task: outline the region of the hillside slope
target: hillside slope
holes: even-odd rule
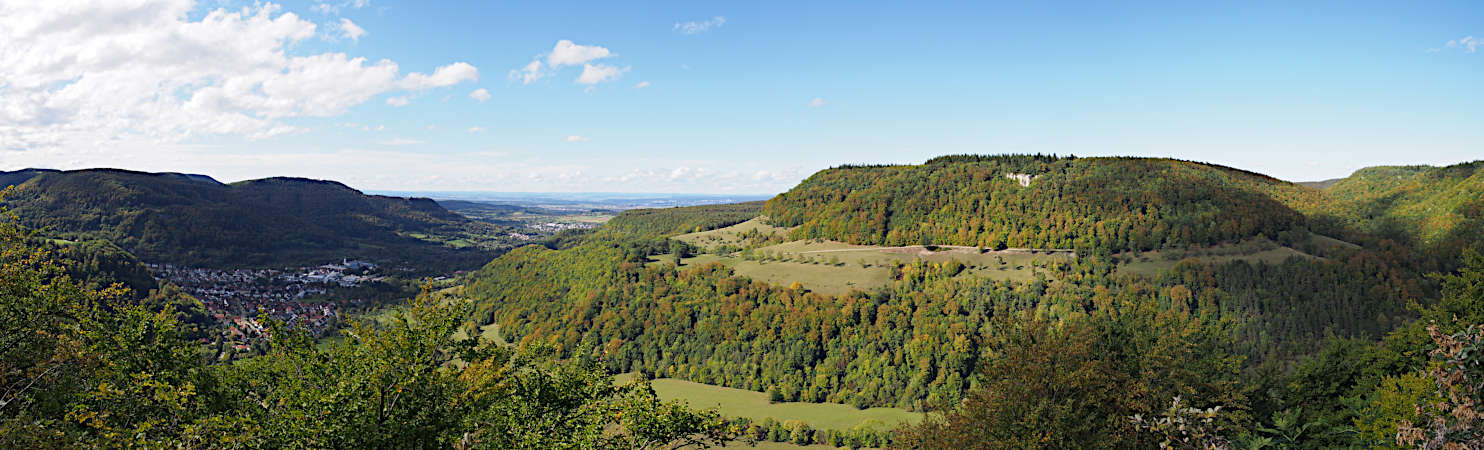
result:
[[[1324,192],[1332,201],[1337,212],[1356,228],[1369,233],[1409,242],[1432,252],[1457,253],[1460,249],[1476,244],[1484,232],[1484,169],[1484,160],[1443,167],[1419,166],[1384,166],[1362,169],[1326,188]]]
[[[476,231],[481,225],[443,209],[431,200],[365,195],[340,183],[292,178],[272,178],[225,185],[205,176],[167,173],[147,173],[106,169],[72,171],[27,171],[0,173],[0,180],[16,184],[16,190],[5,201],[25,225],[52,236],[76,240],[101,239],[116,243],[146,261],[206,266],[272,266],[316,264],[343,258],[367,258],[383,264],[410,264],[421,269],[441,270],[475,267],[496,255],[491,250],[455,249],[405,236],[408,232],[457,234]]]
[[[993,319],[1026,311],[1058,321],[1107,312],[1153,310],[1170,316],[1189,315],[1219,327],[1249,369],[1267,365],[1277,370],[1308,354],[1332,337],[1376,337],[1411,319],[1408,302],[1432,303],[1438,287],[1421,274],[1408,248],[1397,245],[1357,245],[1315,235],[1358,235],[1334,198],[1319,189],[1220,166],[1168,159],[1023,156],[952,156],[913,166],[846,166],[823,171],[766,203],[628,211],[594,232],[557,245],[524,247],[498,258],[468,278],[464,293],[477,301],[476,321],[498,324],[503,335],[519,345],[550,345],[564,356],[599,355],[612,373],[638,372],[736,388],[772,392],[786,401],[822,401],[919,409],[960,399],[997,330]],[[807,272],[839,276],[871,270],[881,273],[881,282],[831,290],[786,279]],[[1054,258],[1033,249],[1076,247],[1075,257]],[[1273,248],[1276,258],[1247,258],[1243,250]],[[1132,263],[1155,267],[1145,272],[1126,270]],[[862,249],[851,244],[916,247]],[[761,277],[759,267],[786,277]]]
[[[1275,239],[1286,231],[1306,229],[1306,217],[1291,206],[1321,201],[1316,190],[1253,173],[1212,165],[1168,159],[1136,158],[1065,158],[1009,155],[940,157],[915,166],[844,166],[818,172],[793,189],[769,201],[763,210],[777,226],[798,226],[794,238],[824,238],[859,244],[896,245],[922,244],[1044,248],[1082,248],[1120,251],[1211,244],[1260,235]]]

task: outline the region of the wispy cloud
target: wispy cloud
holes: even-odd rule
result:
[[[482,103],[488,100],[492,97],[490,93],[484,88],[480,88],[473,91],[469,94],[469,97],[481,103]]]
[[[1484,40],[1471,35],[1462,38],[1448,41],[1444,47],[1451,49],[1461,49],[1468,53],[1475,53],[1477,49],[1484,46]]]
[[[642,81],[638,83],[633,86],[638,89],[642,89],[651,86],[651,83],[648,81]]]
[[[692,35],[710,30],[714,28],[719,28],[726,23],[726,18],[719,16],[707,20],[699,21],[678,22],[674,24],[673,30],[677,31],[685,35]]]
[[[467,129],[467,132],[471,134],[475,134],[483,132],[487,130],[483,127],[475,126]]]
[[[395,107],[400,107],[408,105],[410,102],[409,98],[404,96],[395,97],[387,98],[386,104]]]
[[[423,144],[424,142],[420,140],[401,138],[395,138],[381,141],[377,144],[389,146],[397,146],[414,145]]]
[[[557,68],[567,65],[575,65],[584,64],[593,60],[607,58],[615,55],[609,49],[598,46],[587,46],[575,44],[568,40],[561,40],[556,43],[551,53],[546,56],[546,62],[550,67]]]
[[[512,69],[507,77],[511,80],[520,80],[524,84],[528,85],[546,76],[546,72],[542,70],[542,64],[539,59],[532,61],[525,66],[519,69]]]
[[[409,90],[419,90],[451,86],[457,84],[468,81],[478,81],[479,77],[478,69],[466,62],[458,62],[439,67],[430,75],[419,73],[411,73],[401,81],[401,88]]]
[[[345,9],[358,9],[370,5],[370,0],[342,0],[344,1],[334,2],[322,1],[311,7],[311,10],[323,14],[336,14]]]
[[[827,102],[821,97],[816,97],[808,103],[808,107],[819,107],[825,105]]]
[[[359,37],[365,35],[366,31],[361,27],[357,25],[350,20],[345,18],[340,18],[340,28],[344,37],[353,41],[358,41]]]
[[[565,138],[565,142],[573,143],[578,142],[586,142],[590,141],[590,138],[577,135],[570,135]]]
[[[599,83],[616,79],[624,73],[629,71],[629,67],[619,67],[602,64],[586,64],[581,74],[575,82],[581,84],[593,85]]]
[[[559,40],[548,54],[541,55],[520,69],[512,69],[507,76],[511,81],[518,80],[527,85],[535,81],[548,76],[558,69],[567,66],[583,65],[584,69],[576,82],[590,85],[614,79],[629,68],[620,68],[603,64],[588,64],[592,61],[617,56],[611,50],[600,46],[590,46],[576,44],[569,40]]]

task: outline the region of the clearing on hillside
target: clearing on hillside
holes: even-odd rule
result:
[[[1066,250],[1010,249],[995,251],[975,247],[953,246],[906,246],[890,247],[859,245],[823,240],[801,240],[758,246],[757,243],[780,242],[791,229],[768,225],[765,217],[760,216],[735,225],[708,231],[679,235],[674,238],[711,252],[680,260],[682,266],[699,265],[715,262],[726,265],[738,275],[775,285],[788,286],[796,282],[806,289],[830,295],[844,294],[853,290],[870,291],[884,286],[892,281],[891,267],[919,260],[936,263],[957,261],[966,267],[959,276],[1003,280],[1026,281],[1034,278],[1036,272],[1058,262],[1070,262],[1076,255]],[[673,256],[660,256],[650,264],[662,264],[673,260]]]
[[[1171,249],[1132,253],[1122,253],[1116,256],[1125,261],[1119,264],[1118,271],[1145,276],[1153,276],[1170,269],[1183,260],[1190,259],[1209,264],[1217,264],[1240,260],[1253,264],[1279,264],[1292,257],[1311,259],[1323,259],[1300,250],[1278,244],[1265,238],[1254,238],[1233,244],[1187,249]],[[1358,247],[1354,244],[1312,233],[1310,243],[1322,249],[1336,247]]]
[[[737,224],[712,230],[679,235],[673,238],[707,250],[711,250],[724,245],[740,247],[746,244],[748,236],[775,237],[780,239],[785,238],[793,228],[776,227],[768,224],[766,216],[760,216]]]
[[[677,400],[686,402],[693,408],[705,408],[716,407],[719,413],[727,417],[746,417],[756,421],[770,417],[779,421],[799,420],[816,429],[851,430],[861,426],[878,430],[894,429],[904,422],[914,424],[922,420],[924,414],[909,412],[902,409],[881,407],[865,409],[857,409],[848,405],[832,403],[783,402],[775,403],[769,401],[767,394],[753,391],[716,386],[669,378],[651,380],[651,385],[662,399],[668,401]],[[615,384],[624,384],[634,380],[634,373],[615,375]]]

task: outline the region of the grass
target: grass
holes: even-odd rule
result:
[[[774,442],[766,441],[756,442],[754,446],[748,447],[746,443],[738,441],[729,443],[728,447],[737,446],[735,447],[762,449],[767,450],[802,449],[831,449],[836,448],[827,445],[815,444],[806,446],[784,442]]]
[[[499,345],[511,345],[504,340],[498,324],[489,324],[481,327],[481,336],[488,341],[493,342]],[[454,333],[454,339],[462,339],[466,337],[466,332],[462,329],[460,329]]]
[[[1240,260],[1254,264],[1279,264],[1292,257],[1313,258],[1317,257],[1289,247],[1279,246],[1265,239],[1258,238],[1235,244],[1228,244],[1206,248],[1165,250],[1120,254],[1121,257],[1132,261],[1119,264],[1118,271],[1151,277],[1168,270],[1183,260],[1190,259],[1209,264],[1217,264]],[[1315,234],[1316,238],[1328,239],[1322,243],[1326,245],[1354,245]]]
[[[737,275],[780,286],[788,286],[796,282],[808,290],[836,296],[854,290],[870,291],[884,286],[892,281],[890,268],[899,263],[908,263],[919,259],[930,262],[960,261],[967,267],[959,276],[1001,280],[1028,281],[1040,269],[1035,265],[1073,258],[1071,253],[1021,250],[1013,250],[984,252],[974,247],[940,247],[932,251],[922,246],[884,247],[855,245],[831,241],[795,241],[759,248],[752,253],[759,258],[748,260],[736,255],[701,254],[681,261],[683,266],[719,262],[731,268]],[[674,259],[661,255],[651,264],[663,264]],[[719,246],[727,241],[710,241]],[[763,254],[774,260],[763,260]]]
[[[864,424],[869,427],[894,428],[904,422],[916,424],[921,421],[923,414],[910,412],[896,408],[872,408],[861,410],[844,404],[792,402],[771,403],[765,393],[716,386],[663,377],[650,382],[661,399],[684,401],[694,408],[715,408],[725,417],[747,417],[755,421],[770,417],[778,421],[799,420],[816,429],[850,430]],[[621,374],[614,377],[617,384],[625,384],[633,379],[633,374]]]
[[[751,231],[755,231],[762,235],[769,235],[786,236],[792,228],[777,227],[767,224],[765,216],[759,216],[750,220],[727,227],[707,231],[691,233],[675,236],[674,239],[683,241],[704,249],[711,249],[721,245],[743,246],[745,241],[741,238],[742,234]]]

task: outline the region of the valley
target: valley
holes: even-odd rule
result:
[[[1484,51],[1484,2],[940,2],[936,1],[564,2],[357,0],[0,0],[0,449],[211,449],[696,450],[710,448],[878,450],[1484,450]]]
[[[1284,397],[1247,397],[1253,373],[1294,384],[1334,346],[1368,342],[1411,329],[1451,292],[1422,275],[1432,268],[1458,266],[1452,252],[1434,251],[1442,236],[1467,236],[1478,223],[1448,218],[1422,236],[1408,228],[1371,228],[1365,218],[1336,213],[1335,204],[1377,196],[1372,190],[1447,191],[1403,184],[1357,190],[1347,178],[1313,188],[1201,163],[1131,158],[1056,158],[1026,156],[942,157],[918,166],[847,166],[828,170],[765,202],[618,210],[457,201],[366,198],[335,183],[277,179],[231,186],[271,186],[249,203],[281,214],[289,227],[308,217],[355,231],[301,251],[280,252],[252,239],[264,225],[226,224],[219,232],[193,224],[192,234],[227,240],[217,249],[149,230],[172,229],[172,202],[197,202],[195,188],[231,203],[234,188],[187,176],[99,171],[22,173],[6,204],[44,233],[37,241],[60,250],[90,287],[121,280],[138,297],[159,296],[192,322],[196,349],[231,365],[274,360],[282,333],[305,335],[302,351],[351,358],[369,333],[401,333],[436,324],[439,346],[475,345],[443,357],[463,372],[495,364],[535,364],[518,373],[576,376],[613,393],[652,390],[653,399],[724,422],[732,438],[771,444],[875,447],[933,439],[969,408],[1021,408],[996,380],[1016,380],[1032,392],[1066,372],[1035,372],[1070,357],[1102,362],[1115,382],[1096,391],[1129,392],[1130,411],[1149,411],[1178,386],[1200,401],[1282,412],[1253,402],[1290,402]],[[240,251],[277,254],[247,261],[289,262],[327,253],[389,257],[300,266],[221,266]],[[155,193],[121,195],[61,190],[74,176],[137,184]],[[98,199],[85,208],[38,210],[65,196]],[[204,266],[139,261],[135,252]],[[70,215],[85,210],[109,218],[93,224]],[[1077,353],[1087,345],[1113,346],[1099,352]],[[421,213],[398,212],[409,201]],[[482,253],[485,263],[460,262]],[[1130,171],[1152,176],[1113,177]],[[1051,358],[1020,364],[1017,358]]]

